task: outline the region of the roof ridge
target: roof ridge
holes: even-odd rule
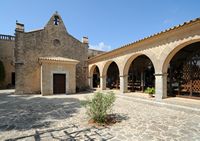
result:
[[[135,41],[127,44],[123,45],[120,47],[119,48],[133,44],[141,41],[155,36],[159,35],[163,33],[165,33],[172,30],[182,27],[186,25],[197,21],[200,20],[200,17],[184,22],[181,24],[176,25],[161,31],[148,36]]]

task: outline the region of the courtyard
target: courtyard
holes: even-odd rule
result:
[[[7,90],[5,91],[1,91],[0,98],[0,140],[20,141],[24,140],[27,141],[66,140],[116,140],[146,141],[150,140],[161,141],[180,141],[196,141],[200,140],[200,116],[198,111],[194,113],[194,110],[185,110],[164,105],[154,102],[155,101],[146,97],[134,97],[130,95],[121,95],[116,92],[117,98],[112,112],[116,114],[120,122],[119,122],[111,126],[100,127],[95,127],[88,124],[88,118],[85,113],[85,109],[81,106],[80,102],[86,98],[92,95],[92,93],[88,93],[71,95],[57,95],[51,96],[29,95],[14,95],[12,91]],[[176,101],[177,100],[168,98],[165,104]],[[188,105],[195,100],[187,100]],[[191,104],[195,110],[195,104]],[[196,101],[197,108],[199,101]],[[144,99],[139,101],[138,99]]]

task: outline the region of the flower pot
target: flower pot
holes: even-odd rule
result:
[[[149,94],[149,98],[152,98],[153,96],[153,94]]]

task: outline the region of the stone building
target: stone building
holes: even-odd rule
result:
[[[54,94],[59,93],[75,93],[77,89],[79,91],[88,88],[87,77],[88,72],[87,65],[87,59],[95,54],[102,52],[97,51],[88,49],[88,38],[84,36],[82,42],[81,42],[68,33],[66,28],[59,14],[55,13],[50,19],[44,28],[38,30],[27,32],[24,31],[24,25],[20,23],[16,23],[16,30],[15,37],[11,36],[1,35],[0,38],[0,52],[1,50],[0,58],[4,64],[6,73],[6,77],[4,82],[1,88],[6,88],[15,84],[16,94],[23,94],[40,93],[44,95]]]
[[[106,53],[99,55],[88,60],[89,70],[89,83],[91,88],[95,87],[97,81],[100,85],[100,88],[103,90],[108,88],[113,89],[119,89],[121,93],[134,92],[144,92],[148,88],[155,88],[155,96],[157,100],[160,100],[167,97],[178,96],[190,98],[200,98],[200,19],[198,18],[153,35],[132,43],[128,44],[116,49]]]

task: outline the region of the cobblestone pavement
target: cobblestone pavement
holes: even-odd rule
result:
[[[43,97],[38,95],[30,96],[18,96],[6,93],[6,91],[0,94],[0,140],[21,141],[60,141],[89,140],[106,140],[119,141],[123,140],[138,141],[147,141],[151,140],[160,141],[200,141],[200,115],[193,112],[178,110],[161,106],[157,104],[152,104],[144,103],[132,100],[128,100],[125,98],[118,96],[112,113],[117,113],[118,117],[121,122],[111,126],[105,127],[93,127],[92,125],[88,125],[88,118],[85,114],[85,109],[80,106],[80,101],[85,99],[86,96],[90,96],[92,94],[63,95],[47,96]]]

